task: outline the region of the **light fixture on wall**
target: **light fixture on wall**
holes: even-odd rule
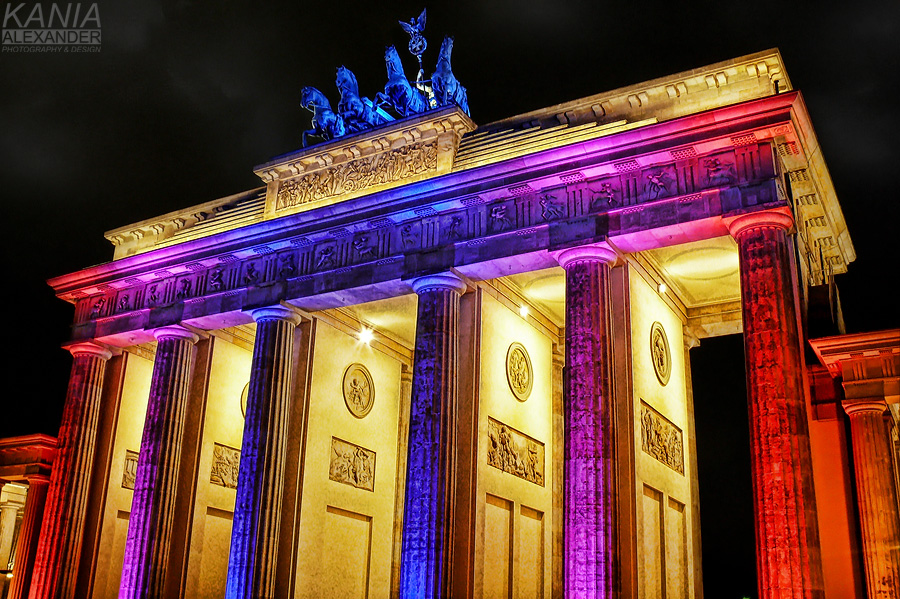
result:
[[[369,345],[374,338],[374,332],[370,329],[365,327],[360,330],[358,336],[358,340],[364,344]]]

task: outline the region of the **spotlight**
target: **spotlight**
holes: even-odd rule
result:
[[[658,291],[661,295],[666,293],[668,288],[666,284],[661,282],[658,286]]]
[[[374,334],[372,330],[367,328],[364,328],[359,332],[358,337],[359,341],[367,345],[374,339]]]
[[[522,305],[519,309],[519,313],[522,318],[526,318],[529,314],[529,309],[527,305]]]

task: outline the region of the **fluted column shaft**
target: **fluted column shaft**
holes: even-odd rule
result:
[[[74,357],[57,445],[57,453],[52,469],[29,594],[30,599],[68,599],[72,597],[81,549],[89,480],[94,457],[98,418],[105,366],[112,353],[100,346],[92,343],[79,343],[68,348]]]
[[[244,428],[229,560],[226,593],[227,599],[257,599],[274,597],[278,546],[289,412],[291,400],[293,341],[295,328],[300,321],[300,316],[287,308],[275,307],[252,311],[257,326]]]
[[[791,257],[787,234],[792,224],[791,216],[778,212],[762,212],[739,217],[730,224],[730,230],[737,242],[739,253],[749,415],[759,593],[761,599],[798,599],[824,596],[808,427],[805,405],[802,356],[790,263]]]
[[[119,599],[152,599],[162,596],[169,553],[175,504],[175,494],[192,366],[193,349],[198,337],[183,327],[171,326],[156,330],[157,347],[136,473],[119,594]]]
[[[893,480],[890,443],[884,418],[884,414],[887,408],[884,400],[844,400],[843,404],[850,420],[855,479],[860,516],[868,599],[884,599],[900,597],[900,518]]]
[[[447,273],[414,280],[413,287],[418,296],[417,321],[411,399],[405,502],[401,556],[400,597],[404,599],[437,599],[449,596],[451,577],[452,508],[454,486],[451,479],[454,468],[456,425],[459,301],[466,286],[456,277]]]
[[[21,599],[27,596],[33,572],[39,537],[39,529],[45,506],[50,477],[42,475],[32,475],[27,477],[29,485],[17,544],[13,576],[7,597],[7,599]]]
[[[590,599],[606,599],[619,596],[620,591],[618,554],[614,409],[610,380],[609,266],[617,257],[610,249],[602,247],[586,247],[563,251],[557,258],[566,273],[566,325],[564,402],[565,410],[564,584],[566,597]]]

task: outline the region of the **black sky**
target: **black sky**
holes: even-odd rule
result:
[[[99,1],[103,46],[100,54],[0,54],[0,192],[6,220],[3,264],[5,268],[6,401],[12,416],[0,419],[0,436],[57,431],[71,361],[59,345],[66,339],[73,309],[54,297],[45,279],[110,260],[113,248],[102,236],[110,229],[260,185],[251,167],[300,146],[300,132],[308,126],[309,114],[298,107],[299,89],[306,84],[320,88],[335,101],[334,69],[343,64],[355,71],[363,94],[372,96],[384,85],[383,47],[395,43],[405,60],[407,37],[396,22],[420,14],[422,1],[389,3],[189,1]],[[900,53],[900,1],[815,2],[765,1],[729,2],[463,0],[428,4],[426,65],[432,65],[443,34],[455,35],[454,72],[467,88],[473,120],[482,123],[773,47],[780,48],[794,87],[804,93],[859,258],[837,279],[850,332],[900,327],[896,294],[898,201]],[[408,75],[414,76],[412,61],[405,61]]]

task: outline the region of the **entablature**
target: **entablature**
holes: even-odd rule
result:
[[[799,95],[790,93],[598,137],[431,179],[231,230],[112,262],[50,281],[60,297],[76,304],[74,338],[113,337],[166,322],[193,318],[197,327],[230,326],[244,322],[239,313],[255,303],[289,301],[306,310],[322,309],[408,291],[404,279],[451,267],[476,280],[553,266],[547,251],[609,238],[625,253],[728,234],[720,218],[728,213],[788,205],[788,196],[775,139],[798,143],[795,124]],[[140,332],[127,337],[127,344],[141,342]],[[352,290],[364,288],[368,292],[355,297]]]

